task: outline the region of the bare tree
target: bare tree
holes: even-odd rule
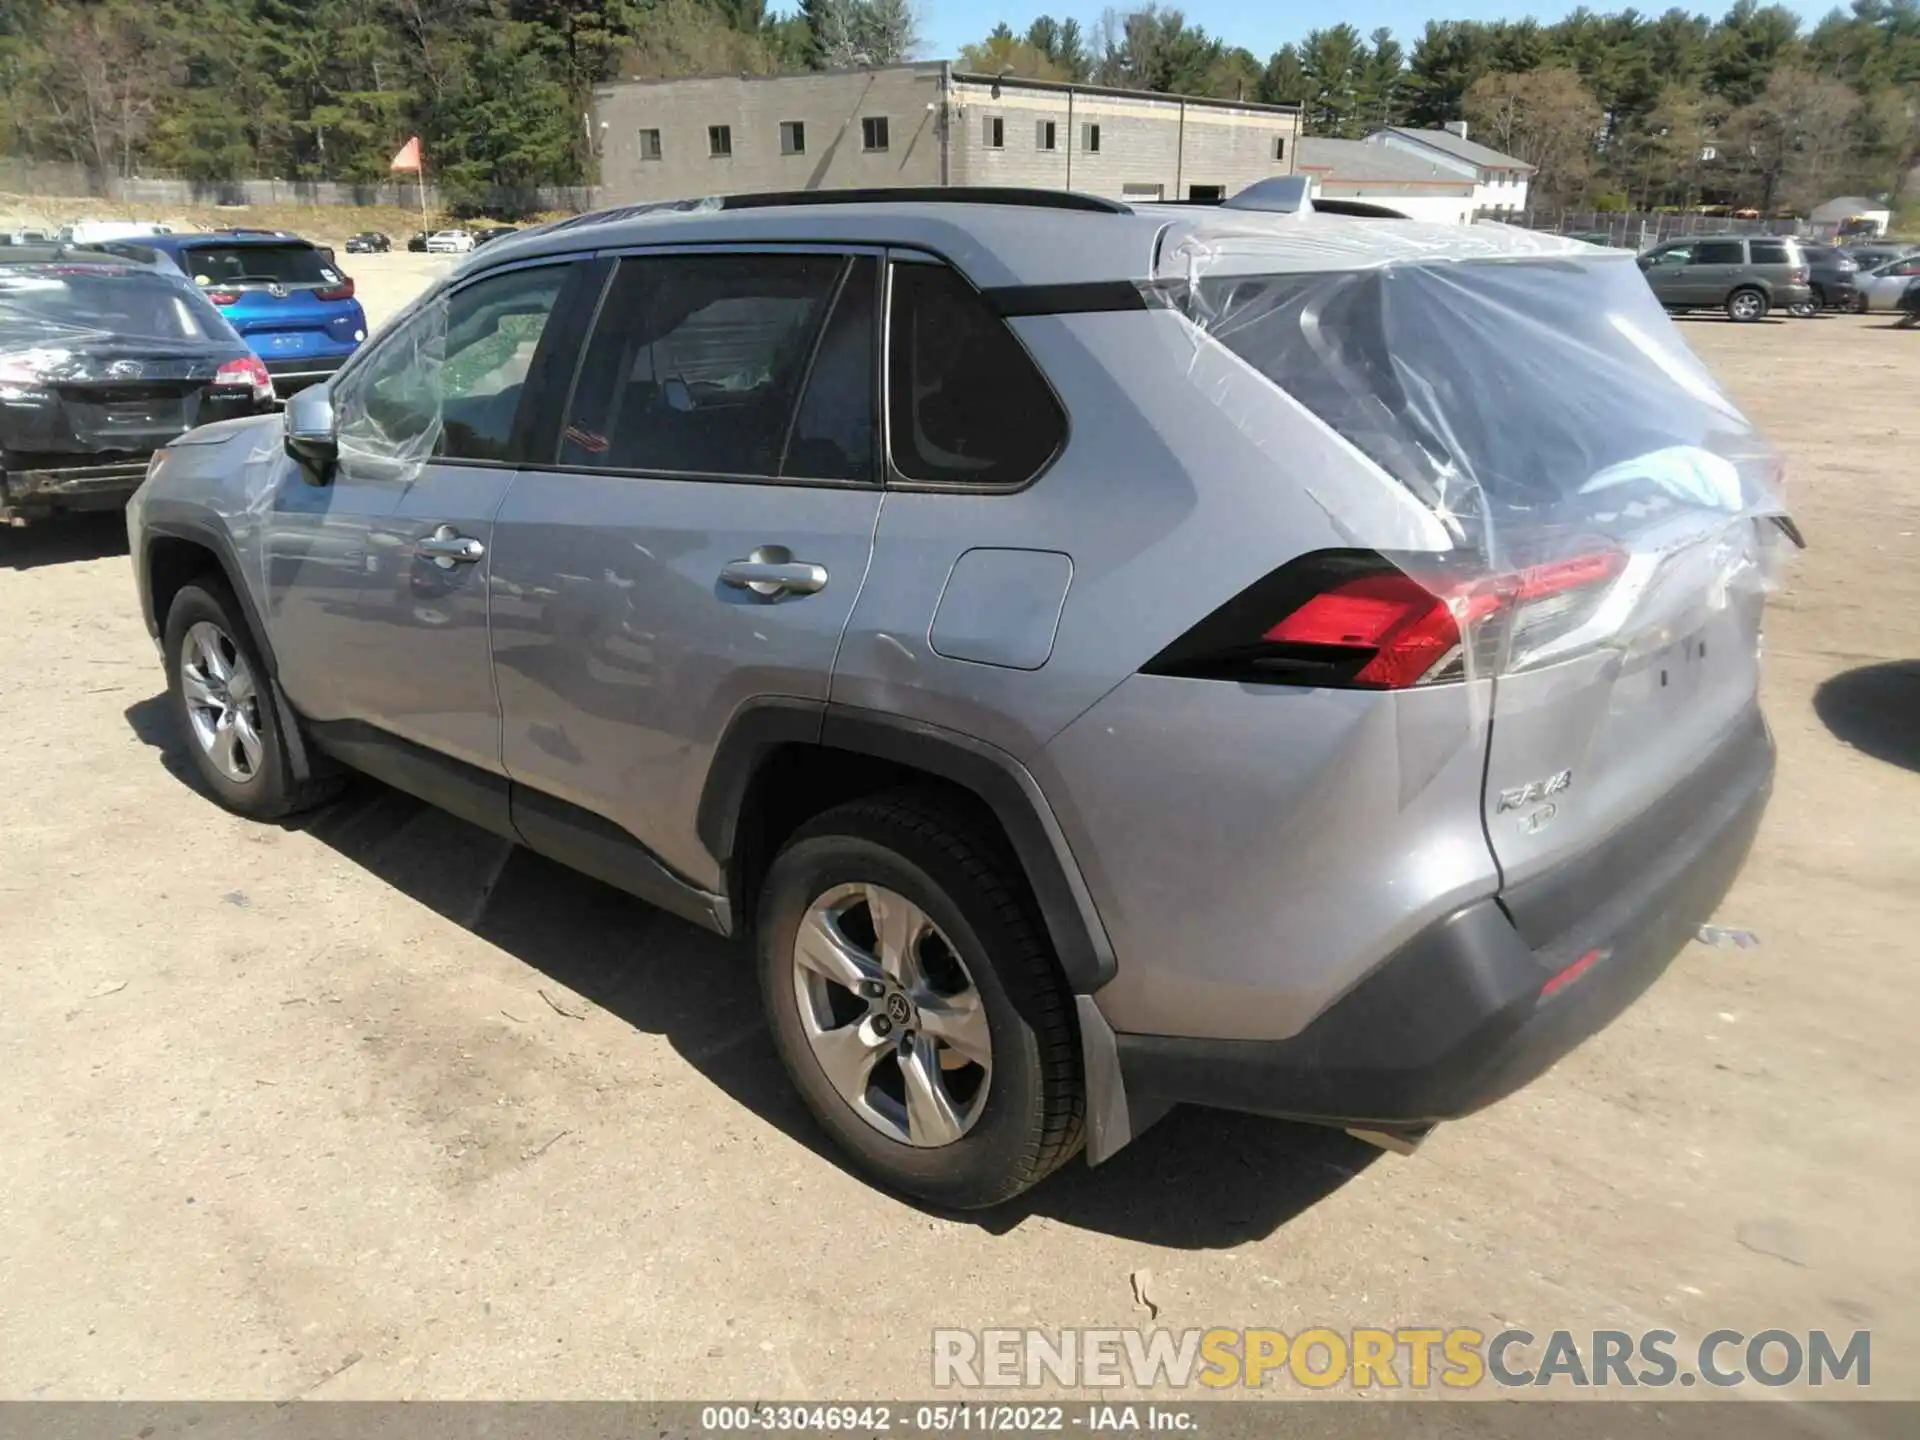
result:
[[[1781,66],[1772,73],[1760,97],[1732,113],[1723,135],[1729,159],[1748,175],[1754,201],[1766,212],[1784,204],[1804,210],[1831,196],[1833,189],[1856,179],[1859,158],[1854,127],[1860,111],[1859,95],[1843,83],[1794,66]]]
[[[50,141],[99,178],[111,196],[119,178],[132,171],[134,151],[155,116],[159,96],[170,80],[170,61],[160,33],[139,8],[113,4],[82,6],[69,4],[52,11],[43,32],[37,90]]]
[[[1467,89],[1461,106],[1466,118],[1483,132],[1492,146],[1536,166],[1530,194],[1552,202],[1567,203],[1585,186],[1594,166],[1595,146],[1603,118],[1599,103],[1571,68],[1551,67],[1515,74],[1495,72],[1481,76]]]

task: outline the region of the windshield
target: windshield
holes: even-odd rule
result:
[[[1676,333],[1632,260],[1595,257],[1393,264],[1344,272],[1202,275],[1188,300],[1190,318],[1426,503],[1457,537],[1491,554],[1580,528],[1622,534],[1690,506],[1735,513],[1759,502],[1776,475],[1771,452]]]
[[[230,325],[211,304],[177,280],[145,272],[75,271],[49,267],[28,272],[0,272],[0,347],[73,343],[78,339],[162,340],[181,342],[239,341]]]
[[[198,246],[182,252],[182,264],[198,285],[213,286],[252,283],[275,283],[291,286],[319,286],[337,284],[342,278],[313,247],[302,243],[279,244],[233,244]]]

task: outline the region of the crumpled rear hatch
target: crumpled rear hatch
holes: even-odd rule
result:
[[[1350,447],[1356,464],[1336,475],[1295,476],[1353,541],[1413,582],[1352,592],[1340,615],[1353,645],[1378,649],[1366,671],[1404,683],[1489,677],[1485,805],[1488,840],[1508,887],[1614,835],[1705,765],[1739,725],[1755,723],[1760,612],[1785,533],[1779,459],[1688,348],[1628,256],[1489,226],[1484,238],[1456,228],[1312,219],[1185,237],[1165,258],[1160,280],[1205,336],[1278,387]],[[1236,384],[1204,339],[1196,345],[1194,377],[1227,401]],[[1385,492],[1415,499],[1423,523],[1407,523]]]

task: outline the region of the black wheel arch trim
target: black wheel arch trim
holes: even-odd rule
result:
[[[272,640],[244,574],[232,541],[217,525],[181,519],[150,520],[144,528],[138,563],[138,579],[141,604],[147,615],[149,632],[157,638],[164,632],[166,615],[156,613],[152,588],[151,556],[155,540],[170,539],[192,543],[212,554],[230,591],[243,611],[251,636],[271,675],[277,682],[278,666]]]
[[[735,713],[715,751],[696,820],[700,840],[721,867],[729,868],[745,801],[758,770],[778,747],[794,744],[812,744],[887,761],[937,776],[976,795],[997,817],[1025,871],[1069,986],[1075,994],[1093,994],[1117,972],[1111,944],[1061,828],[1035,778],[1014,756],[989,744],[920,720],[854,707],[792,698],[770,697],[748,703]]]

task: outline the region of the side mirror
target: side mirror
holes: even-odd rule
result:
[[[327,484],[338,453],[334,414],[328,387],[323,384],[300,390],[286,401],[284,413],[284,445],[287,452],[300,466],[309,483]]]

